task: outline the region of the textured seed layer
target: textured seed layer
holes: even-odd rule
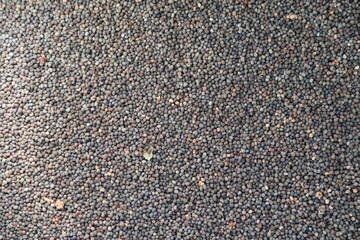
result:
[[[160,1],[44,1],[30,0],[26,1],[1,1],[0,9],[0,240],[51,239],[170,239],[360,239],[359,153],[360,31],[359,1],[342,0],[268,1],[241,0],[203,1],[178,0]]]

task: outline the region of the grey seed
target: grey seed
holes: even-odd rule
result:
[[[308,239],[359,239],[359,163],[358,159],[359,93],[359,29],[357,20],[359,3],[347,0],[322,4],[318,1],[143,1],[113,1],[96,0],[86,4],[75,1],[63,1],[59,4],[46,0],[25,4],[19,1],[0,5],[0,107],[0,239]]]

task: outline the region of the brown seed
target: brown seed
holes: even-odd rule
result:
[[[58,209],[63,209],[64,207],[64,202],[60,200],[57,200],[55,203],[55,207]]]
[[[228,228],[230,228],[230,229],[236,226],[236,222],[231,222],[228,224]]]
[[[298,16],[294,14],[290,14],[285,17],[288,19],[298,19]]]
[[[316,197],[320,199],[321,197],[322,199],[323,194],[321,192],[317,192],[316,195]]]
[[[39,61],[40,61],[40,64],[43,65],[45,63],[46,57],[45,55],[42,55]]]
[[[111,176],[112,172],[112,169],[111,168],[110,170],[103,175],[107,176]]]
[[[202,187],[205,185],[203,181],[199,181],[199,186]]]

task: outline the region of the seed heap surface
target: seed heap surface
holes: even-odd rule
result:
[[[0,11],[0,239],[310,239],[359,239],[360,198],[359,193],[359,135],[360,7],[358,1],[292,1],[175,1],[41,1],[1,1]]]

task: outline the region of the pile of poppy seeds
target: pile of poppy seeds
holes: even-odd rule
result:
[[[204,1],[177,0],[159,1],[42,1],[1,1],[0,11],[0,240],[50,239],[107,239],[111,240],[144,239],[360,239],[359,117],[360,71],[360,6],[358,1],[343,0],[269,1],[240,0]]]

